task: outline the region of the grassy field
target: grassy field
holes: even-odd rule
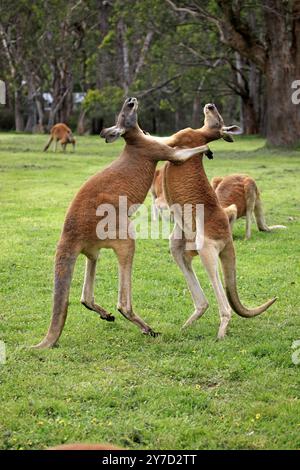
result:
[[[72,285],[68,320],[58,348],[45,351],[30,350],[29,346],[39,341],[47,330],[51,311],[53,258],[67,206],[82,183],[99,169],[107,166],[118,154],[124,142],[107,145],[97,137],[79,137],[77,154],[45,153],[41,151],[47,136],[0,134],[1,257],[0,262],[0,339],[6,343],[7,361],[0,366],[0,449],[38,449],[65,442],[110,442],[133,449],[259,449],[300,449],[300,366],[292,363],[292,342],[300,339],[299,292],[299,179],[300,151],[267,151],[261,138],[242,138],[231,144],[220,141],[210,146],[216,153],[213,161],[204,162],[209,177],[243,171],[255,177],[261,189],[268,223],[288,225],[288,230],[271,233],[259,233],[254,225],[251,241],[244,241],[245,220],[241,220],[235,225],[234,234],[238,265],[238,283],[241,300],[251,307],[275,295],[280,298],[267,313],[250,321],[233,314],[228,336],[223,342],[215,342],[219,319],[214,295],[199,260],[194,264],[210,303],[210,309],[196,325],[182,333],[180,327],[193,310],[192,302],[183,277],[170,256],[167,240],[138,240],[134,269],[133,295],[135,310],[163,335],[157,338],[144,337],[136,328],[117,313],[114,324],[101,321],[96,314],[85,309],[79,303],[83,279],[84,259],[79,257]],[[116,312],[117,290],[117,264],[113,253],[107,249],[99,262],[96,286],[96,300],[112,313]]]

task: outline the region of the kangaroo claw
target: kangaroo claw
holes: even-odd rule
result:
[[[209,148],[206,153],[205,151],[205,156],[206,154],[207,158],[211,160],[212,158],[213,160],[213,153]]]
[[[101,316],[100,318],[109,322],[113,322],[115,321],[115,317],[113,315],[109,314],[106,318]]]
[[[153,337],[157,337],[161,334],[160,332],[156,332],[151,329],[150,330],[143,332],[146,336],[147,335]]]

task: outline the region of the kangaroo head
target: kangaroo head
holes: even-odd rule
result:
[[[109,128],[102,129],[100,136],[105,139],[107,143],[113,142],[123,135],[127,132],[138,127],[137,118],[138,101],[135,97],[130,97],[126,99],[118,116],[115,125]]]
[[[220,137],[229,142],[233,142],[231,135],[236,135],[242,133],[242,129],[238,126],[234,125],[230,126],[225,126],[224,121],[222,117],[218,111],[216,105],[212,103],[209,103],[205,105],[203,110],[205,118],[204,123],[204,127],[206,127],[210,130],[215,131],[219,131]]]

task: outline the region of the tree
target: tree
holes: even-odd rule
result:
[[[291,96],[292,90],[291,85],[300,75],[300,0],[266,0],[249,4],[240,0],[234,2],[227,0],[218,0],[214,2],[193,1],[188,2],[165,0],[179,14],[191,16],[199,22],[208,21],[214,24],[218,30],[222,42],[256,65],[263,75],[265,82],[267,125],[266,123],[266,134],[268,142],[273,145],[292,145],[299,141],[300,131],[300,110],[292,103]],[[250,22],[250,9],[256,13],[256,20],[254,24]]]

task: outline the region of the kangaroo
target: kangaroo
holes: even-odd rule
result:
[[[73,153],[75,150],[76,141],[72,134],[71,130],[66,124],[62,123],[58,123],[51,128],[49,141],[48,142],[44,148],[44,151],[47,151],[51,144],[54,139],[55,143],[55,153],[57,150],[57,144],[59,140],[60,142],[62,147],[63,153],[64,151],[65,153],[67,144],[72,144],[73,148]]]
[[[245,216],[246,218],[246,239],[251,238],[251,217],[254,211],[257,226],[260,231],[270,232],[275,229],[286,229],[286,226],[280,225],[268,226],[266,223],[263,211],[259,190],[254,179],[247,175],[234,174],[223,177],[215,177],[211,180],[211,184],[216,193],[221,206],[222,206],[227,213],[232,228],[236,219]]]
[[[46,348],[55,345],[61,335],[67,315],[69,291],[75,263],[80,252],[86,256],[86,267],[81,300],[82,305],[88,309],[97,312],[102,320],[114,321],[114,317],[102,307],[95,303],[94,294],[94,286],[97,262],[100,249],[105,248],[113,249],[117,256],[119,264],[119,291],[117,308],[124,317],[139,327],[145,335],[157,336],[155,332],[133,311],[131,296],[131,276],[135,245],[134,236],[128,236],[128,232],[133,229],[126,211],[125,221],[116,225],[115,230],[106,238],[99,238],[97,231],[98,225],[104,218],[99,215],[102,210],[113,207],[118,221],[120,213],[120,196],[126,197],[129,210],[128,214],[131,215],[145,199],[151,185],[158,160],[167,160],[180,163],[201,152],[209,151],[205,144],[193,149],[174,149],[145,134],[140,128],[137,121],[138,102],[136,98],[127,98],[117,119],[116,125],[102,130],[101,135],[108,143],[113,142],[122,135],[125,140],[126,144],[120,156],[110,166],[91,177],[81,188],[73,200],[67,212],[61,236],[56,253],[54,283],[54,300],[51,324],[46,337],[35,348]]]
[[[163,211],[168,209],[168,205],[165,199],[163,191],[163,168],[156,170],[152,184],[150,189],[152,197],[152,208],[153,220],[156,221],[159,215],[161,215]]]
[[[170,209],[165,198],[163,186],[163,175],[164,167],[156,170],[150,191],[152,196],[152,208],[153,220],[156,221],[158,216],[162,216],[162,211]],[[213,153],[209,151],[204,154],[210,159],[213,159]],[[170,220],[174,222],[172,211],[170,215]],[[229,208],[225,209],[228,213]]]
[[[222,208],[215,193],[208,180],[203,165],[202,157],[193,157],[179,167],[169,162],[165,165],[163,181],[165,197],[170,207],[182,207],[186,204],[191,204],[193,208],[193,227],[182,225],[182,212],[174,209],[175,226],[170,238],[170,247],[173,257],[184,274],[194,302],[195,310],[182,327],[190,325],[197,319],[203,315],[209,305],[192,267],[192,258],[199,255],[211,281],[219,305],[220,323],[218,334],[218,339],[224,338],[231,315],[231,308],[240,316],[248,318],[261,314],[275,302],[276,298],[269,300],[261,306],[251,309],[247,308],[241,303],[237,291],[235,251],[227,215]],[[224,126],[224,122],[215,105],[210,103],[204,106],[204,126],[199,129],[188,128],[180,131],[171,136],[157,139],[173,147],[180,146],[193,147],[222,138],[227,141],[232,142],[231,134],[241,133],[238,126]],[[204,204],[204,227],[195,209],[197,204]],[[221,282],[218,269],[218,260],[219,256],[221,261],[226,289],[226,294]],[[202,228],[205,236],[201,240],[201,228]]]

